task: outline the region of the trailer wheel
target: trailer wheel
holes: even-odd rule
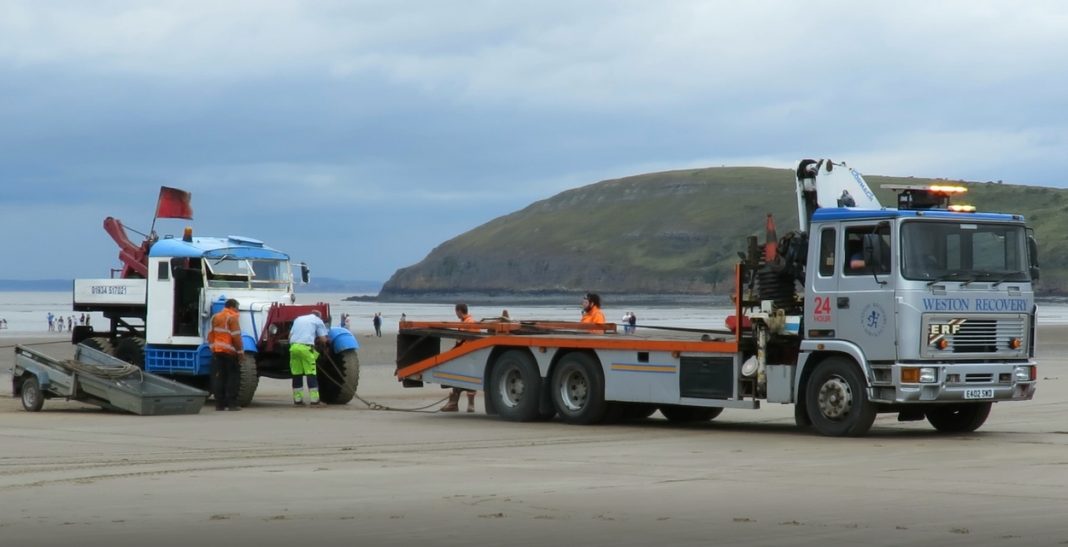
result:
[[[44,402],[44,397],[38,379],[32,375],[23,380],[21,387],[21,401],[25,411],[36,412],[41,410]]]
[[[248,406],[252,400],[258,385],[258,377],[256,365],[256,353],[244,352],[239,362],[240,370],[238,396],[237,394],[238,404],[242,407]]]
[[[926,412],[926,417],[930,424],[937,430],[944,433],[968,433],[976,430],[984,424],[990,413],[993,403],[987,402],[985,403],[951,404],[947,405],[932,405]]]
[[[852,361],[839,357],[829,357],[817,365],[806,385],[806,407],[813,426],[820,433],[827,436],[862,436],[868,432],[874,421],[876,414],[876,408],[867,398],[864,380],[859,369]]]
[[[357,350],[351,349],[339,353],[323,352],[320,356],[317,366],[317,375],[321,400],[327,404],[346,404],[353,399],[357,391],[360,370]]]
[[[510,350],[501,354],[496,360],[490,374],[489,383],[486,387],[486,397],[490,398],[498,414],[506,420],[524,422],[543,419],[539,409],[541,377],[534,359],[524,350]]]
[[[99,336],[87,338],[81,342],[81,344],[109,355],[114,356],[115,350],[109,338]]]
[[[724,408],[714,407],[696,407],[677,405],[662,405],[659,409],[662,414],[671,422],[703,422],[712,420],[719,416],[722,412]]]
[[[145,339],[138,337],[130,336],[119,339],[112,354],[117,358],[123,361],[134,365],[143,370],[145,366]]]
[[[565,422],[576,424],[591,424],[601,422],[605,417],[608,407],[604,397],[604,385],[603,372],[599,363],[587,354],[581,353],[571,353],[562,358],[552,376],[551,386],[554,406]]]

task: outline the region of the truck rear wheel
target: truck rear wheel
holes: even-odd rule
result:
[[[494,363],[485,393],[500,416],[507,420],[523,422],[543,419],[539,410],[541,380],[538,368],[533,358],[524,350],[510,350],[501,354]]]
[[[867,399],[865,382],[858,367],[850,360],[840,357],[829,357],[817,365],[806,385],[806,407],[813,426],[820,433],[827,436],[862,436],[870,430],[876,415],[875,406]]]
[[[603,420],[608,409],[604,396],[604,385],[603,372],[599,363],[587,354],[581,353],[570,353],[562,359],[553,373],[551,383],[553,403],[557,411],[565,422],[576,424],[593,424]]]
[[[352,349],[337,353],[322,353],[317,364],[317,372],[321,401],[327,404],[346,404],[353,399],[357,391],[359,376],[359,362],[356,350]]]
[[[659,409],[662,414],[671,422],[700,422],[713,420],[721,414],[724,409],[716,407],[696,407],[676,405],[662,405]]]
[[[258,385],[258,377],[256,365],[256,353],[246,352],[241,356],[240,365],[239,387],[237,396],[238,404],[242,407],[248,406],[252,400]]]
[[[983,425],[988,417],[992,407],[992,402],[980,403],[955,404],[941,405],[932,405],[926,412],[926,417],[929,422],[936,430],[946,433],[966,433],[974,431]]]
[[[36,377],[31,375],[23,380],[21,387],[21,401],[23,406],[26,411],[35,412],[39,411],[43,408],[44,397],[40,387],[40,383]]]

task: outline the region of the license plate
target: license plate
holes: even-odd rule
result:
[[[992,399],[994,396],[994,392],[993,388],[974,388],[970,389],[965,389],[964,394],[964,399]]]

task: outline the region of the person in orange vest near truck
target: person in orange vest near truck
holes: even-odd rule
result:
[[[473,413],[475,410],[474,406],[475,404],[476,390],[454,387],[445,406],[440,409],[440,412],[457,412],[459,409],[459,401],[461,393],[466,392],[468,403],[466,412]],[[468,312],[468,306],[464,303],[457,303],[455,306],[455,313],[458,319],[464,323],[478,323]],[[463,340],[458,340],[456,346],[462,345]]]
[[[216,403],[215,409],[219,411],[228,409],[232,411],[241,410],[237,400],[240,381],[240,361],[243,351],[237,300],[231,298],[225,302],[224,308],[211,318],[211,330],[208,335],[208,340],[212,353],[212,370],[213,392]]]
[[[595,293],[587,293],[582,302],[582,314],[581,323],[602,324],[606,322],[605,317],[601,309],[601,300],[599,295]]]

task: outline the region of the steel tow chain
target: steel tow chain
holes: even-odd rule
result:
[[[429,413],[436,413],[440,411],[436,410],[428,411],[426,409],[436,406],[447,400],[447,396],[433,403],[424,406],[412,408],[395,408],[372,401],[365,400],[357,394],[354,394],[354,398],[366,405],[371,410],[406,412]],[[328,349],[322,353],[324,354],[338,376],[336,377],[330,372],[320,368],[324,373],[325,378],[340,388],[344,387],[341,381],[336,378],[343,376],[342,375],[341,369],[333,359],[330,351]]]

